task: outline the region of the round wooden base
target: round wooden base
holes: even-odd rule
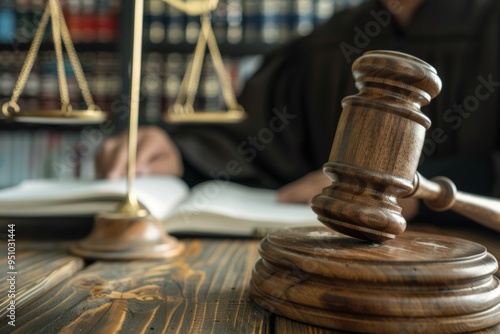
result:
[[[184,250],[184,245],[176,239],[166,234],[160,221],[150,215],[143,217],[127,217],[122,215],[104,214],[96,217],[93,228],[88,236],[84,239],[73,244],[70,250],[74,254],[88,259],[111,260],[122,260],[155,259],[167,258],[179,255]]]
[[[250,295],[257,304],[274,313],[299,321],[323,327],[352,332],[379,333],[463,333],[488,328],[500,323],[500,282],[494,275],[498,267],[496,259],[481,245],[466,240],[423,233],[408,232],[384,243],[372,243],[342,235],[325,227],[304,227],[281,230],[271,233],[261,241],[260,250],[261,258],[255,265],[250,286]]]

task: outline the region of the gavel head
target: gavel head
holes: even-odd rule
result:
[[[441,82],[434,68],[420,59],[403,53],[390,51],[372,51],[366,53],[354,62],[352,70],[359,93],[343,99],[342,104],[343,109],[336,132],[329,159],[323,169],[325,173],[332,181],[332,185],[323,189],[312,201],[312,207],[321,222],[327,226],[344,234],[372,241],[381,241],[392,239],[406,229],[406,223],[396,199],[410,193],[413,188],[413,182],[425,137],[425,133],[432,123],[421,111],[420,107],[429,103],[441,90]]]

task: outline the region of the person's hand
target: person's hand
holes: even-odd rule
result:
[[[278,191],[278,202],[295,203],[311,203],[313,197],[321,193],[322,189],[331,185],[331,180],[324,174],[322,170],[318,170],[310,173],[299,179],[282,187]],[[409,220],[413,218],[417,215],[419,207],[418,200],[415,198],[398,198],[398,203],[402,208],[402,214],[405,219]]]
[[[318,170],[310,173],[299,179],[282,187],[278,191],[278,202],[295,203],[311,203],[313,197],[320,193],[324,187],[331,185],[330,179],[324,174],[322,170]]]
[[[181,176],[183,172],[182,160],[179,151],[168,135],[160,128],[153,126],[139,127],[138,133],[137,160],[137,174],[168,174],[177,176]],[[114,179],[125,176],[126,174],[128,159],[128,131],[125,132],[104,142],[96,156],[96,173],[98,177]]]

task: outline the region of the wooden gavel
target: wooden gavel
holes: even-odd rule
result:
[[[420,107],[429,103],[441,91],[441,82],[434,68],[420,59],[403,53],[390,51],[370,51],[355,61],[352,68],[356,86],[359,90],[359,94],[346,97],[342,102],[343,109],[336,132],[329,159],[323,169],[333,184],[325,189],[312,200],[312,208],[322,223],[334,230],[358,238],[375,241],[388,240],[405,231],[406,223],[396,198],[411,196],[422,199],[432,209],[440,211],[451,209],[494,230],[500,231],[500,200],[459,192],[452,181],[442,176],[429,181],[416,172],[424,142],[426,130],[431,126],[430,120],[421,112]]]

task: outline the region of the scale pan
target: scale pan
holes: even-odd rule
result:
[[[12,113],[8,119],[16,122],[23,123],[54,124],[54,125],[63,124],[69,124],[67,125],[76,124],[95,124],[102,123],[107,117],[106,113],[98,110],[85,109],[87,110],[73,110],[70,112],[64,112],[60,110],[40,110],[20,111],[16,113]]]
[[[237,123],[243,121],[247,116],[245,112],[241,110],[237,109],[235,110],[228,110],[216,111],[212,110],[208,111],[199,111],[187,113],[182,113],[168,112],[165,117],[164,120],[169,123]]]

